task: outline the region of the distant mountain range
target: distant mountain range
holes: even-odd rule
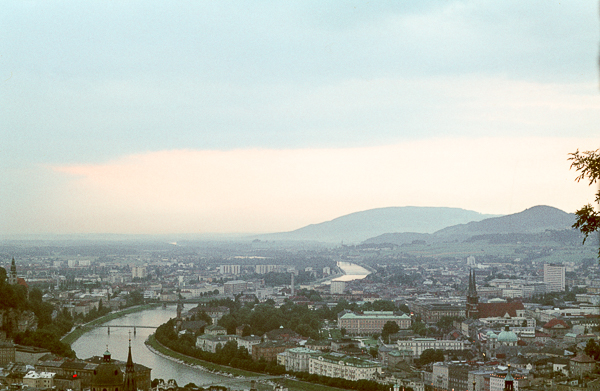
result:
[[[473,236],[511,234],[535,234],[549,230],[559,231],[570,229],[575,219],[574,215],[549,206],[535,206],[524,211],[506,216],[486,215],[473,211],[457,208],[433,207],[391,207],[374,209],[348,214],[326,222],[309,225],[293,231],[259,235],[254,238],[262,240],[291,241],[314,241],[336,243],[383,243],[402,244],[420,240],[428,242],[437,242],[455,240],[467,240]]]
[[[579,233],[572,230],[572,226],[576,218],[575,214],[571,214],[550,206],[536,206],[517,213],[499,217],[488,218],[483,220],[450,226],[430,234],[392,233],[388,233],[367,239],[364,243],[388,243],[400,245],[419,240],[431,243],[455,240],[461,241],[478,239],[485,239],[500,242],[504,240],[526,240],[546,231],[574,231],[566,236],[579,239]]]
[[[420,234],[432,233],[446,227],[478,221],[497,216],[481,214],[477,212],[458,208],[436,207],[408,207],[392,207],[380,208],[357,212],[342,216],[335,219],[317,224],[312,224],[293,231],[259,235],[255,238],[262,240],[282,240],[358,243],[370,238],[387,233],[410,232]]]

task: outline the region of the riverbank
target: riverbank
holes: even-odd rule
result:
[[[71,345],[79,338],[87,332],[88,332],[91,326],[99,325],[107,322],[124,316],[128,314],[147,310],[155,308],[161,305],[160,303],[153,303],[131,307],[116,312],[112,312],[106,315],[91,321],[85,324],[76,326],[75,328],[61,339],[61,342]]]
[[[266,375],[259,373],[243,370],[217,364],[202,360],[179,353],[161,344],[152,334],[145,342],[146,346],[154,353],[163,357],[179,363],[220,375],[228,374],[233,376],[256,377],[266,376]]]
[[[314,383],[310,383],[289,378],[282,376],[278,378],[260,373],[252,372],[224,366],[201,360],[176,352],[159,343],[152,334],[145,342],[146,345],[151,352],[169,360],[218,375],[232,377],[242,377],[251,380],[255,380],[260,383],[272,385],[273,381],[281,383],[291,391],[338,391],[341,389]]]

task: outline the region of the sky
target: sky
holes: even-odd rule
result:
[[[600,149],[600,100],[598,59],[600,37],[598,1],[314,1],[46,1],[3,1],[0,25],[0,235],[98,233],[149,234],[184,233],[254,233],[288,231],[358,211],[388,206],[439,206],[463,208],[486,214],[512,214],[537,205],[550,205],[570,213],[592,200],[595,189],[575,181],[577,173],[569,168],[569,152]]]

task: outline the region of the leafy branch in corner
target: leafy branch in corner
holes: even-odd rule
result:
[[[570,168],[574,168],[580,173],[577,177],[575,181],[588,180],[590,186],[594,184],[600,180],[600,149],[592,151],[587,151],[581,152],[578,150],[574,153],[570,153],[568,158],[571,162]],[[591,204],[587,204],[575,212],[576,216],[576,220],[572,227],[580,230],[584,235],[584,243],[590,234],[600,230],[600,212],[596,211]],[[600,205],[600,188],[595,195],[595,203]],[[599,245],[598,257],[600,260],[600,247]]]

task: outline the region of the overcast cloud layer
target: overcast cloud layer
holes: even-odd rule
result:
[[[600,113],[597,64],[599,35],[597,2],[499,1],[357,2],[204,2],[6,1],[0,14],[0,169],[0,233],[60,233],[263,232],[293,229],[359,210],[387,206],[454,206],[486,213],[513,213],[538,204],[549,204],[570,212],[592,200],[592,190],[575,182],[567,160],[569,151],[598,148]]]

